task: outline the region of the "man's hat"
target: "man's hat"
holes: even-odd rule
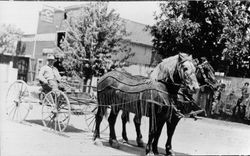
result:
[[[55,57],[52,55],[48,55],[47,58],[47,60],[55,60]]]

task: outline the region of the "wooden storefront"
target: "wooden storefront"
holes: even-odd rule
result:
[[[17,56],[5,55],[1,54],[0,57],[0,63],[3,64],[9,64],[9,62],[13,61],[13,68],[17,68],[18,70],[18,75],[17,79],[20,79],[25,81],[26,82],[28,81],[28,77],[29,67],[30,59],[29,57],[21,56]]]

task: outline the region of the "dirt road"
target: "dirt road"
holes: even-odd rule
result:
[[[87,130],[87,126],[84,122],[84,116],[72,116],[69,127],[65,133],[59,134],[47,129],[42,126],[41,115],[41,106],[38,104],[33,104],[33,109],[27,118],[26,123],[16,123],[6,118],[4,111],[4,98],[7,88],[7,84],[0,84],[1,124],[1,156],[57,156],[100,155],[144,155],[144,149],[138,148],[131,145],[121,143],[120,149],[114,149],[109,146],[108,141],[108,131],[101,135],[103,144],[103,146],[98,146],[93,143],[92,138],[92,133]],[[237,155],[242,154],[246,155],[250,154],[250,126],[237,123],[233,123],[203,118],[196,121],[192,119],[182,119],[177,127],[173,140],[173,148],[177,155],[216,155],[220,154],[231,155]],[[133,122],[131,122],[127,125],[129,141],[135,145],[135,133]],[[164,154],[164,150],[166,138],[166,129],[164,128],[160,139],[159,146],[160,152]],[[147,141],[148,125],[147,119],[143,117],[142,131],[145,143]],[[121,140],[121,121],[119,116],[117,121],[116,128],[118,139]]]

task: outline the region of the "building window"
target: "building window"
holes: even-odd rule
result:
[[[67,18],[67,13],[65,11],[64,16],[64,20],[68,19]]]
[[[65,37],[65,32],[57,32],[57,48],[58,46],[61,50],[62,49],[61,44],[63,41]]]

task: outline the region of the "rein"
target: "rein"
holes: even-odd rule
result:
[[[194,106],[195,106],[201,110],[195,111],[193,111],[189,113],[184,115],[185,114],[183,114],[179,111],[178,110],[175,106],[176,105],[170,105],[174,108],[172,109],[176,109],[177,112],[180,116],[185,117],[189,117],[196,116],[196,115],[201,113],[205,111],[200,107],[200,106],[195,103],[193,98],[189,99],[191,98],[187,97],[187,95],[179,92],[177,94],[182,96],[186,98],[187,100],[184,101],[190,103]],[[172,84],[176,86],[179,86],[181,88],[187,88],[187,87],[181,84],[179,84],[171,82],[163,82],[162,80],[158,80],[158,82],[165,84],[168,83]],[[166,94],[168,94],[167,92]]]
[[[189,102],[193,105],[197,106],[198,108],[202,109],[200,106],[195,103],[193,98],[190,98],[186,96],[188,95],[181,93],[178,92],[177,94],[182,96],[186,98],[187,100],[187,102]],[[186,101],[185,100],[185,102],[186,102]]]
[[[165,85],[170,85],[168,84],[173,85],[177,87],[184,88],[188,88],[186,86],[180,83],[170,82],[166,82],[162,80],[157,80],[157,82],[163,83]]]
[[[214,89],[213,84],[213,82],[208,79],[205,73],[203,67],[204,69],[204,66],[208,63],[204,62],[202,64],[198,65],[198,67],[200,70],[202,75],[205,80],[204,81],[209,85],[202,85],[204,86],[208,86],[212,89]],[[212,69],[210,68],[209,68],[210,70]]]
[[[181,93],[177,93],[177,94],[182,96],[186,98],[186,99],[188,99],[183,102],[188,102],[192,104],[192,106],[195,106],[201,110],[193,111],[190,112],[190,113],[183,115],[183,114],[179,112],[179,113],[181,116],[186,118],[191,117],[195,119],[196,121],[197,117],[195,116],[205,111],[198,105],[196,104],[198,103],[195,103],[193,98],[191,96],[191,100],[189,97],[188,98],[186,94]]]

